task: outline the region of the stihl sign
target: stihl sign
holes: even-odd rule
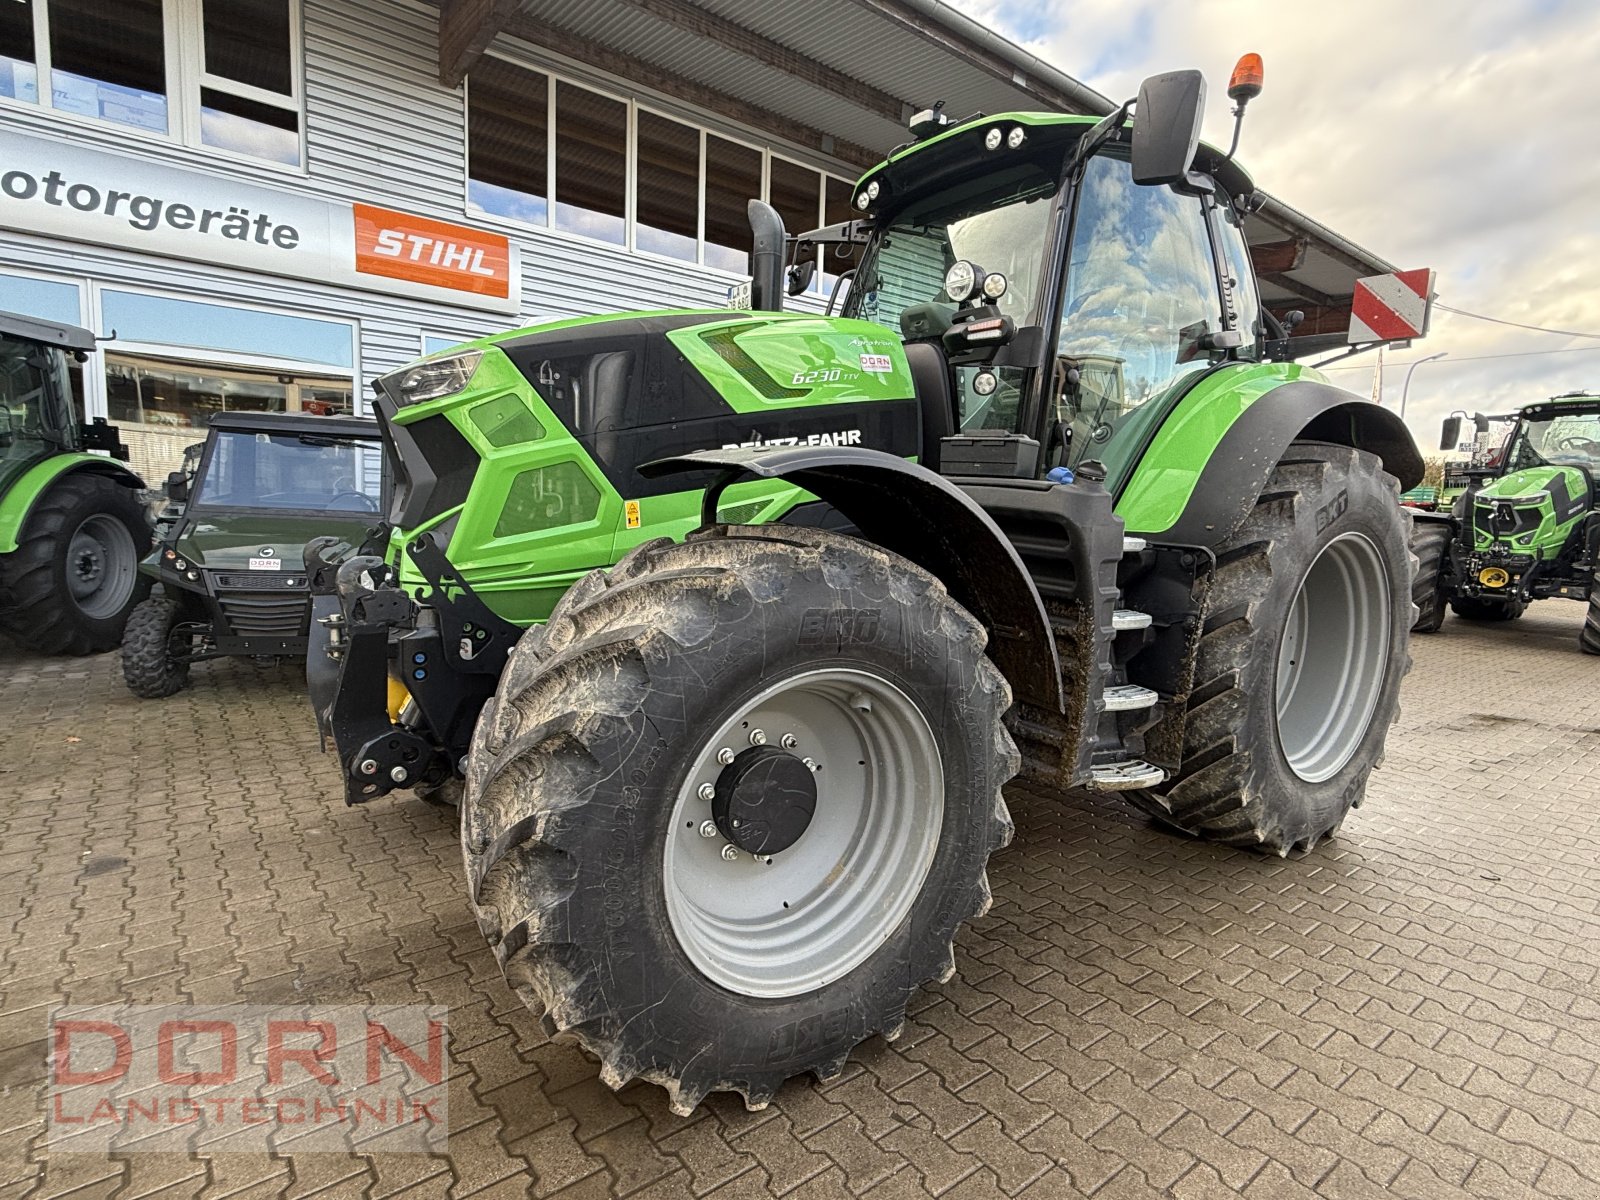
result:
[[[507,238],[456,225],[357,203],[353,205],[356,270],[364,273],[503,298],[511,294],[510,246]]]
[[[1434,271],[1424,268],[1359,279],[1355,285],[1347,342],[1354,344],[1404,340],[1423,336],[1427,332],[1433,294]]]

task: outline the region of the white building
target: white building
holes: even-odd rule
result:
[[[847,218],[851,179],[904,138],[904,118],[938,98],[955,114],[1027,109],[1109,112],[1110,102],[934,0],[447,0],[442,7],[404,0],[0,0],[0,308],[86,325],[106,340],[82,371],[86,409],[120,425],[147,480],[162,480],[218,409],[338,412],[361,406],[363,383],[431,348],[550,317],[643,308],[719,305],[746,270],[746,198],[769,198],[793,230]],[[1282,206],[1269,204],[1252,226],[1268,304],[1337,313],[1353,278],[1388,266]]]

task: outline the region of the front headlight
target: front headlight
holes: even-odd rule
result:
[[[403,407],[437,399],[461,392],[469,385],[483,358],[483,352],[478,349],[429,359],[382,377],[377,384],[397,405]]]

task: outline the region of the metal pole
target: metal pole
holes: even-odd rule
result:
[[[1402,394],[1400,402],[1398,415],[1402,421],[1404,420],[1408,390],[1411,376],[1415,369],[1424,363],[1444,358],[1448,352],[1442,352],[1419,360],[1410,364],[1403,382]]]

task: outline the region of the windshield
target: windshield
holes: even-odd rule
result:
[[[326,436],[235,432],[217,432],[215,441],[195,503],[221,507],[328,512],[377,513],[381,502],[381,450],[378,442],[331,438]]]
[[[1524,420],[1519,425],[1511,447],[1508,465],[1511,471],[1547,464],[1574,465],[1600,470],[1600,408],[1594,411],[1559,415],[1540,420]]]

